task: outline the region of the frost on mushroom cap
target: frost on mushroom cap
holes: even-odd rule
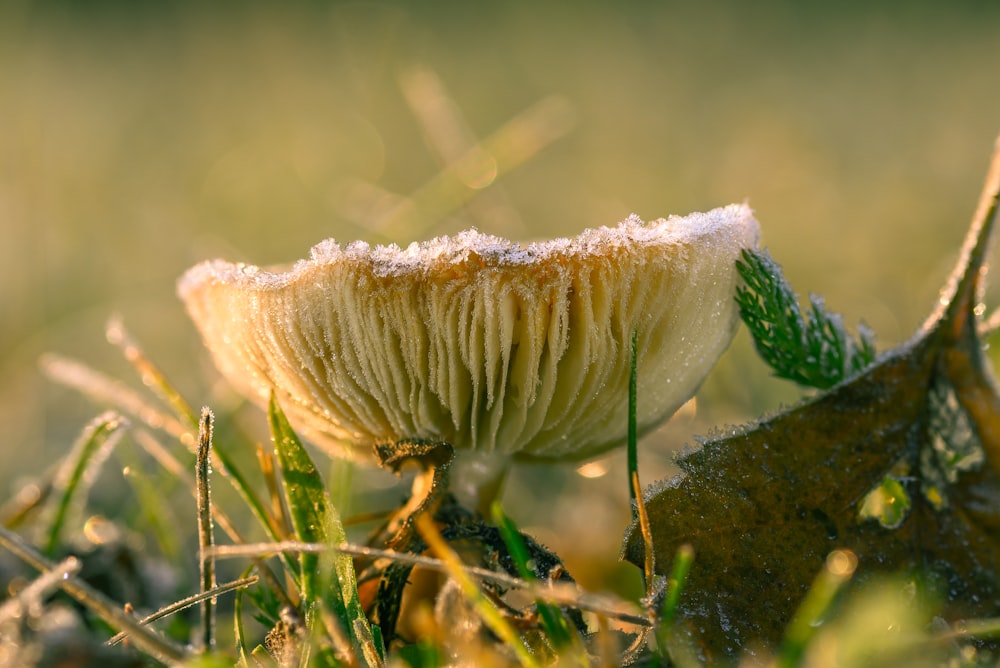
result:
[[[640,434],[662,422],[693,394],[733,336],[739,318],[734,299],[739,251],[757,244],[758,226],[747,206],[732,205],[712,211],[645,223],[633,216],[614,227],[588,230],[574,238],[521,245],[471,230],[402,248],[325,240],[286,273],[274,273],[249,265],[210,260],[191,269],[179,281],[179,293],[222,373],[237,390],[264,406],[272,390],[294,426],[334,455],[371,461],[373,445],[412,437],[447,441],[457,449],[532,459],[578,459],[596,455],[626,440],[631,333],[638,331],[638,421]]]

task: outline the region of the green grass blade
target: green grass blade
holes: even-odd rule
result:
[[[655,631],[657,651],[663,661],[672,660],[675,665],[686,665],[694,663],[690,658],[694,655],[693,648],[671,642],[673,630],[681,595],[687,580],[687,576],[695,557],[693,548],[688,544],[683,544],[677,549],[667,584],[667,588],[659,612],[658,621]]]
[[[494,501],[491,508],[492,519],[498,528],[521,578],[529,582],[537,579],[528,565],[530,558],[526,547],[514,522],[504,514],[498,501]],[[542,626],[557,651],[572,645],[572,638],[567,621],[558,607],[547,602],[536,600],[537,609],[541,620]]]
[[[57,493],[61,492],[49,529],[44,552],[48,555],[52,555],[59,543],[62,530],[65,525],[75,497],[86,493],[121,434],[121,430],[125,423],[124,419],[116,413],[109,412],[103,414],[88,424],[64,462],[56,476],[55,486]]]
[[[627,464],[629,479],[630,498],[632,510],[632,522],[638,521],[638,506],[640,490],[633,484],[633,480],[637,479],[638,472],[637,453],[637,358],[638,335],[637,330],[633,330],[631,341],[630,373],[628,395],[629,404],[628,419]]]
[[[667,591],[660,612],[660,624],[669,627],[675,618],[681,595],[689,572],[695,556],[693,548],[688,543],[678,547],[667,585]]]
[[[145,356],[118,323],[112,323],[112,339],[126,348],[126,357],[136,364],[144,378],[148,378],[160,396],[166,399],[179,417],[163,412],[149,403],[137,392],[123,383],[113,379],[75,360],[53,354],[46,355],[41,362],[44,372],[56,382],[77,390],[99,404],[110,404],[156,431],[162,431],[176,438],[193,452],[195,442],[190,429],[198,425],[194,414],[157,368]],[[232,484],[273,540],[283,540],[285,536],[276,536],[267,518],[266,507],[228,454],[224,442],[214,444],[212,466]],[[288,562],[290,572],[295,572],[294,566]],[[191,471],[186,464],[182,470]],[[224,527],[228,534],[230,528]]]
[[[238,658],[237,665],[246,668],[250,668],[251,664],[249,658],[250,654],[247,650],[246,637],[243,620],[243,600],[245,593],[245,589],[240,588],[236,593],[234,600],[234,637]],[[248,568],[243,573],[241,577],[246,579],[251,573],[253,568]]]
[[[638,470],[637,445],[637,376],[638,332],[633,330],[631,341],[631,351],[628,399],[628,420],[627,463],[630,498],[632,513],[632,522],[639,525],[645,543],[644,578],[648,595],[652,593],[655,569],[651,530],[642,495]]]
[[[195,481],[190,472],[195,460],[191,459],[190,466],[182,464],[177,456],[161,445],[150,433],[140,429],[132,432],[136,441],[157,463],[162,471],[176,479],[193,493],[197,494]],[[213,446],[211,463],[215,471],[222,473],[253,510],[255,499],[259,507],[260,501],[246,481],[230,463],[226,464],[229,460],[221,455],[217,440]],[[213,517],[218,526],[238,545],[247,542],[229,516],[217,505],[213,505]],[[256,565],[262,578],[266,581],[285,605],[293,605],[277,578],[266,564],[258,560]],[[283,553],[279,556],[285,563],[289,573],[298,585],[298,569],[294,561],[289,555]],[[266,517],[256,514],[259,520],[267,527],[271,526]],[[275,539],[273,532],[268,531],[274,541],[286,538]]]
[[[386,655],[386,649],[380,626],[374,624],[371,625],[372,637],[372,644],[377,656],[378,661],[384,662]],[[374,665],[370,659],[369,661],[369,665]]]
[[[272,395],[268,412],[269,423],[282,473],[282,481],[297,539],[301,541],[337,545],[348,542],[346,533],[315,466]],[[325,605],[336,617],[357,645],[361,644],[354,628],[357,623],[370,638],[371,631],[358,598],[357,584],[352,559],[348,555],[337,553],[332,557],[332,573],[324,568],[320,555],[301,553],[300,558],[302,599],[307,612],[311,607],[318,611]],[[324,578],[324,570],[332,576]]]
[[[165,483],[169,483],[173,480],[164,480],[162,475],[156,481],[142,469],[138,458],[131,449],[124,448],[118,452],[118,458],[125,458],[124,477],[136,499],[136,512],[138,516],[132,525],[134,529],[145,526],[149,530],[161,552],[170,562],[177,563],[181,556],[181,542],[177,529],[179,524],[170,501],[170,495],[164,492]]]
[[[829,555],[823,568],[813,583],[785,631],[785,637],[777,654],[775,668],[791,668],[800,665],[808,645],[827,616],[836,596],[852,577],[857,566],[857,557],[851,552],[844,550],[836,550]]]
[[[213,464],[217,463],[221,473],[228,478],[236,491],[247,505],[251,512],[271,539],[277,541],[286,538],[275,533],[272,522],[270,521],[267,507],[237,466],[225,449],[216,444],[213,451]]]

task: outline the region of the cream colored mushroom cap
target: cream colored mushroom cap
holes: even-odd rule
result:
[[[343,247],[330,239],[313,247],[310,257],[283,273],[216,260],[192,268],[179,280],[179,293],[221,372],[237,390],[264,406],[272,391],[295,427],[311,440],[337,456],[372,461],[373,444],[412,438],[444,440],[458,449],[526,459],[574,460],[593,456],[625,442],[632,333],[638,331],[638,423],[641,434],[660,423],[691,397],[731,340],[739,320],[734,298],[738,278],[735,263],[742,249],[756,246],[759,229],[748,206],[734,206],[646,223],[633,216],[614,227],[588,230],[574,238],[521,245],[471,230],[402,248],[355,242]]]

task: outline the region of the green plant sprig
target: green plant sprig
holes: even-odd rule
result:
[[[530,556],[521,536],[520,531],[514,522],[505,515],[498,501],[494,501],[491,507],[492,520],[499,530],[520,577],[527,582],[536,582],[537,578],[529,566]],[[542,626],[554,647],[558,651],[569,649],[574,642],[570,630],[570,625],[558,607],[546,601],[536,600],[536,605],[541,621]]]
[[[742,319],[750,331],[759,355],[774,371],[776,376],[790,380],[807,387],[826,389],[861,371],[873,362],[876,356],[873,332],[864,325],[859,325],[857,341],[846,332],[841,315],[827,312],[822,297],[810,295],[808,313],[803,312],[796,295],[786,281],[779,266],[766,251],[743,250],[742,260],[737,260],[737,269],[745,284],[737,288],[736,298]]]

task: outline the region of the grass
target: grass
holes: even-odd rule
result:
[[[37,349],[21,344],[44,325],[45,345],[78,350],[91,322],[78,304],[96,304],[103,319],[110,293],[166,355],[185,388],[198,373],[186,350],[171,350],[178,329],[162,323],[180,317],[170,288],[197,239],[213,251],[234,242],[244,257],[288,258],[324,234],[401,241],[469,224],[514,236],[528,232],[523,221],[546,221],[546,235],[617,221],[634,208],[647,218],[746,198],[767,215],[771,247],[816,283],[825,272],[855,315],[875,313],[874,329],[904,333],[924,313],[886,283],[844,266],[880,267],[889,248],[901,254],[917,286],[948,233],[923,234],[936,222],[960,218],[979,167],[963,163],[995,129],[994,104],[975,96],[988,76],[994,36],[979,16],[924,17],[912,31],[903,23],[922,14],[829,20],[784,11],[777,20],[721,9],[696,31],[691,16],[608,14],[593,8],[578,13],[576,31],[559,16],[502,15],[495,25],[526,21],[517,39],[468,18],[443,22],[424,55],[433,68],[398,62],[367,23],[342,53],[325,51],[328,37],[310,14],[276,18],[264,10],[231,24],[229,14],[199,24],[193,11],[168,21],[190,49],[177,54],[173,38],[127,16],[117,28],[50,7],[31,19],[0,20],[5,47],[27,55],[0,65],[0,95],[19,133],[0,135],[0,175],[17,175],[3,195],[24,222],[5,229],[5,266],[29,287],[7,282],[0,342],[33,370]],[[474,584],[452,597],[452,621],[479,621],[517,591],[537,617],[513,617],[516,642],[452,637],[427,601],[406,613],[420,641],[384,648],[378,624],[357,613],[359,597],[372,595],[353,564],[392,563],[461,576],[454,561],[367,547],[335,499],[354,498],[347,489],[329,489],[275,406],[269,416],[279,453],[262,450],[241,426],[246,416],[219,401],[210,452],[195,476],[200,416],[115,322],[107,334],[142,377],[142,391],[68,358],[49,355],[43,364],[49,375],[116,410],[87,425],[68,454],[62,425],[83,423],[69,408],[47,434],[53,467],[0,505],[3,526],[0,571],[9,588],[0,610],[0,665],[31,665],[70,644],[80,660],[111,665],[124,653],[150,663],[274,665],[264,643],[283,644],[289,665],[337,661],[350,665],[440,665],[454,648],[499,662],[516,661],[520,643],[548,658],[615,665],[630,649],[650,662],[669,655],[677,665],[698,665],[698,651],[674,626],[673,613],[695,554],[679,552],[665,581],[644,574],[646,587],[628,598],[538,580],[503,509],[492,518],[504,535],[488,546],[516,556],[505,573],[465,566]],[[818,573],[816,594],[792,627],[775,661],[831,666],[832,656],[854,656],[856,666],[907,655],[931,665],[989,663],[963,640],[1000,636],[996,619],[943,628],[905,602],[906,583],[893,581],[845,602]],[[14,363],[3,375],[2,415],[11,444],[40,441],[19,429],[25,404]],[[754,415],[772,391],[738,364],[728,372],[745,394],[721,390],[718,401]],[[430,114],[411,128],[435,80],[453,85],[468,117]],[[556,527],[575,527],[566,503],[551,499],[544,511]],[[600,521],[599,531],[566,542],[618,541],[618,530]],[[105,496],[118,462],[126,468],[127,491]],[[422,33],[433,15],[399,18],[407,35]],[[634,462],[618,496],[641,499]],[[584,129],[541,161],[533,158],[573,128]],[[568,622],[569,610],[586,613],[589,635]],[[103,641],[126,634],[130,649],[107,650]],[[608,503],[571,502],[589,518]],[[11,452],[9,470],[28,470],[26,457]],[[645,35],[646,26],[665,25],[670,39]],[[531,78],[510,69],[510,62],[531,62]],[[957,46],[950,61],[927,43]],[[937,189],[914,166],[932,164]],[[218,586],[200,570],[215,558]],[[817,30],[804,48],[799,20]],[[479,142],[467,128],[499,128]],[[427,147],[442,170],[429,178]],[[841,100],[866,100],[842,115]],[[166,261],[152,269],[144,261],[163,252]],[[73,123],[52,110],[74,108]],[[359,68],[341,71],[343,53]],[[259,78],[276,64],[284,76]],[[874,630],[892,626],[891,642]],[[484,95],[482,81],[504,96]],[[855,244],[862,230],[875,240]]]
[[[389,657],[378,626],[370,623],[361,604],[355,563],[407,561],[443,572],[459,581],[460,595],[472,608],[461,613],[480,618],[501,641],[497,648],[464,638],[465,650],[527,665],[540,665],[538,657],[566,655],[578,665],[589,665],[583,637],[562,610],[572,608],[645,626],[648,618],[635,606],[618,599],[591,596],[569,584],[553,585],[533,570],[536,557],[513,522],[495,505],[494,517],[512,563],[512,574],[467,566],[441,536],[455,526],[436,527],[425,515],[416,525],[433,558],[349,544],[343,524],[313,461],[273,400],[268,413],[277,466],[262,464],[262,476],[272,470],[280,479],[281,498],[267,502],[239,476],[231,462],[216,469],[238,489],[245,505],[241,516],[259,524],[255,529],[271,537],[271,542],[247,546],[241,536],[250,530],[239,529],[209,493],[213,455],[214,416],[205,408],[198,422],[196,476],[187,475],[178,460],[185,458],[194,434],[185,432],[168,444],[176,422],[190,419],[172,390],[162,393],[163,407],[141,399],[93,371],[60,359],[57,368],[73,368],[70,380],[98,398],[118,397],[118,408],[135,420],[159,425],[169,440],[155,457],[199,500],[192,522],[199,537],[199,592],[142,617],[89,586],[79,577],[80,563],[75,557],[56,565],[16,534],[4,528],[0,543],[40,574],[6,604],[8,618],[0,621],[0,629],[27,610],[43,618],[59,603],[41,603],[47,594],[60,587],[85,608],[85,616],[119,632],[109,643],[116,646],[124,639],[149,660],[172,663],[200,661],[210,656],[257,666],[266,653],[280,664],[385,666]],[[8,522],[30,528],[33,517],[46,517],[50,505],[62,519],[70,506],[82,513],[86,503],[82,481],[92,480],[106,463],[113,436],[128,435],[128,421],[116,413],[106,413],[85,428],[77,447],[68,453],[55,472],[55,492],[45,501],[7,514]],[[217,599],[234,595],[234,605],[221,607],[233,615],[237,656],[221,650],[216,638]],[[214,582],[217,558],[255,559],[243,578],[219,585]],[[529,616],[513,626],[512,609],[499,596],[500,588],[522,590],[534,599]],[[441,620],[434,620],[442,645],[426,647],[414,655],[412,643],[396,644],[391,657],[444,656],[448,640]],[[59,541],[64,520],[58,519],[41,532],[51,552],[71,551],[75,535]],[[28,634],[23,637],[5,636],[20,653],[9,655],[23,661],[41,643],[52,642],[49,636]],[[170,384],[134,343],[130,348],[131,361],[148,374],[155,373],[161,390]],[[189,620],[169,634],[158,628],[164,621],[193,607],[201,608],[200,618]],[[232,540],[250,549],[240,552],[214,542],[214,522],[224,527]],[[539,615],[534,646],[529,646],[519,630],[532,615]],[[256,637],[246,629],[249,618],[264,623],[268,638]],[[264,560],[277,552],[283,556],[273,567]],[[101,636],[101,624],[91,631],[94,641]],[[156,515],[156,507],[139,512],[139,516]],[[137,502],[151,502],[150,495],[138,494]],[[171,545],[159,545],[160,552],[173,552]],[[143,447],[136,438],[127,445]]]
[[[211,411],[203,410],[195,431],[172,435],[172,419],[189,420],[171,391],[144,402],[118,387],[118,413],[104,413],[85,428],[77,444],[54,469],[51,493],[5,514],[5,524],[18,526],[27,538],[5,527],[0,533],[0,545],[30,567],[0,609],[6,665],[48,665],[35,659],[67,639],[42,622],[62,617],[66,603],[51,593],[61,590],[81,606],[71,616],[73,647],[83,643],[94,658],[114,647],[144,665],[345,666],[443,666],[453,655],[490,665],[605,665],[637,660],[701,666],[698,649],[676,621],[674,612],[683,592],[686,573],[698,556],[682,546],[668,579],[648,573],[646,596],[637,602],[588,593],[571,583],[551,579],[562,567],[557,559],[540,573],[544,553],[494,504],[491,515],[498,537],[487,535],[488,525],[421,516],[416,522],[420,543],[409,552],[352,544],[318,469],[274,401],[267,412],[276,458],[259,457],[259,478],[276,475],[279,485],[250,485],[231,463],[210,471],[219,431]],[[174,573],[198,590],[148,613],[96,590],[82,575],[86,554],[55,561],[31,545],[31,535],[53,556],[79,551],[81,537],[65,519],[70,512],[86,514],[86,486],[107,466],[110,447],[144,447],[133,435],[140,421],[158,423],[165,439],[156,459],[199,501],[189,522],[199,538],[200,575]],[[929,624],[930,611],[899,605],[909,584],[891,581],[863,592],[864,602],[842,596],[857,563],[850,552],[835,552],[787,628],[786,637],[771,660],[778,666],[826,665],[845,652],[872,662],[846,665],[890,665],[901,657],[922,657],[924,665],[990,665],[988,656],[972,654],[960,639],[1000,637],[1000,620],[973,620],[951,627]],[[386,644],[378,620],[370,619],[372,570],[385,574],[388,564],[404,564],[447,575],[454,584],[406,608],[395,625],[414,629]],[[892,643],[850,625],[859,604],[867,617],[889,619]],[[239,491],[240,512],[221,508],[208,489],[219,475]],[[238,559],[246,564],[238,577],[216,585],[215,568]],[[130,351],[133,363],[170,385],[135,343]],[[107,380],[91,370],[82,388],[106,398]],[[168,544],[150,545],[131,556],[140,561],[174,549]],[[192,441],[196,444],[195,477],[177,462],[187,458]],[[213,524],[223,526],[232,544],[216,544]],[[122,532],[131,531],[124,516],[105,518]],[[266,534],[266,542],[250,544],[243,535]],[[469,545],[475,553],[494,556],[470,561]],[[634,488],[639,478],[634,469],[626,483]],[[115,568],[106,566],[105,577],[120,577]],[[136,503],[150,503],[150,495],[137,494]],[[157,513],[156,507],[141,509],[140,517]],[[155,544],[162,533],[152,532],[146,539]],[[585,611],[590,622],[580,626]]]

